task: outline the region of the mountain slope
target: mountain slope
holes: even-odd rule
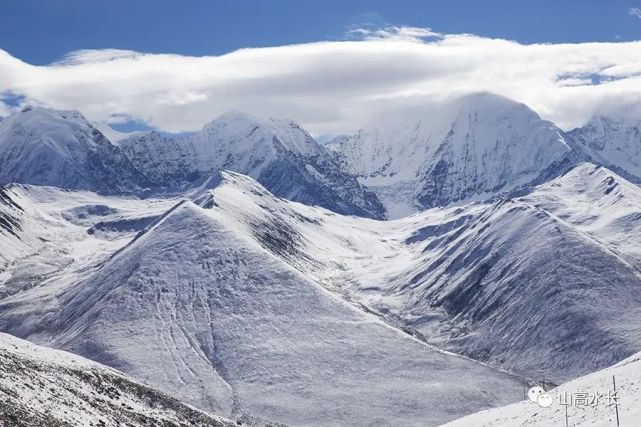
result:
[[[521,395],[522,381],[461,357],[439,351],[333,295],[270,252],[297,253],[296,233],[284,225],[267,222],[247,223],[254,233],[247,237],[215,209],[204,209],[186,201],[175,206],[88,276],[65,284],[30,289],[1,300],[0,327],[33,339],[78,353],[119,369],[202,409],[217,410],[252,423],[267,420],[297,425],[359,425],[378,424],[435,425],[482,408],[508,403]],[[265,196],[253,195],[260,199],[280,200],[246,177],[253,186],[236,184],[236,194],[260,188]],[[332,215],[329,211],[295,204],[323,215]],[[262,244],[253,241],[257,235]]]
[[[0,278],[4,278],[1,274],[11,262],[32,252],[43,245],[42,240],[46,234],[46,230],[45,226],[41,224],[31,215],[25,215],[25,207],[22,206],[15,191],[15,185],[0,187],[0,249]],[[24,228],[30,228],[34,232],[27,234],[23,233]],[[29,222],[29,225],[25,225],[24,222]]]
[[[278,200],[258,187],[242,192],[231,185],[223,185],[196,198],[197,202],[221,213],[238,228],[283,260],[326,287],[364,305],[434,345],[535,378],[561,382],[612,364],[638,351],[641,345],[641,277],[632,249],[639,236],[640,216],[631,214],[633,207],[621,212],[622,221],[610,215],[618,208],[608,203],[619,199],[618,190],[612,189],[611,172],[593,165],[583,164],[564,176],[539,187],[527,196],[492,203],[433,209],[401,220],[382,222],[319,213],[303,206]],[[562,200],[576,209],[579,198],[585,198],[583,207],[612,220],[607,232],[615,236],[628,233],[627,245],[620,249],[552,209]],[[252,223],[285,225],[299,246],[294,254],[280,250],[246,224]],[[641,194],[625,191],[633,206],[641,202]],[[591,194],[573,186],[572,181],[597,189]],[[622,188],[637,188],[618,176]],[[246,178],[235,176],[234,180],[250,185]],[[548,205],[542,203],[542,194],[547,194]]]
[[[543,120],[525,105],[491,94],[476,94],[464,97],[416,119],[392,116],[380,120],[362,129],[348,141],[333,149],[342,153],[346,165],[359,177],[360,182],[376,191],[384,203],[391,217],[400,217],[422,209],[464,200],[489,198],[533,183],[542,176],[546,176],[565,166],[568,157],[574,155],[561,130],[549,122]]]
[[[139,231],[174,204],[177,200],[117,196],[106,196],[86,191],[71,191],[50,187],[33,186],[21,184],[0,187],[0,298],[34,288],[45,289],[49,283],[54,282],[58,285],[76,280],[88,274],[108,256],[127,242]]]
[[[437,424],[472,411],[521,398],[522,382],[477,363],[435,349],[454,351],[536,380],[562,382],[615,363],[639,351],[641,341],[641,283],[636,245],[639,237],[641,194],[637,187],[603,167],[583,163],[554,180],[510,200],[431,209],[397,221],[380,221],[343,215],[278,198],[247,176],[226,171],[190,194],[191,199],[166,210],[172,200],[143,200],[108,197],[36,187],[11,187],[11,200],[26,210],[23,222],[35,212],[52,223],[45,228],[60,241],[53,247],[77,247],[70,262],[42,280],[18,281],[0,302],[0,329],[29,339],[79,353],[119,369],[199,407],[257,423],[264,419],[293,424]],[[39,258],[26,257],[9,269],[12,277]],[[143,216],[150,221],[128,231],[118,225]],[[76,256],[91,247],[90,257]]]
[[[157,133],[151,133],[142,137],[125,140],[120,145],[135,166],[153,180],[166,187],[185,188],[200,183],[216,171],[224,169],[233,170],[253,177],[279,196],[311,205],[319,205],[340,213],[381,218],[384,214],[383,209],[375,195],[360,186],[354,177],[343,171],[335,156],[316,143],[311,136],[296,124],[288,120],[264,118],[242,113],[226,113],[204,127],[202,131],[193,135],[175,138],[164,137]]]
[[[546,392],[552,396],[552,405],[548,408],[543,408],[529,401],[517,403],[504,407],[492,409],[468,416],[447,424],[443,427],[513,427],[565,425],[565,406],[560,403],[569,402],[573,395],[575,399],[587,399],[590,404],[568,405],[568,425],[575,426],[609,427],[617,424],[613,400],[608,396],[617,396],[620,426],[637,425],[641,415],[641,352],[629,358],[611,367],[583,376]],[[616,394],[614,394],[613,376],[616,382]],[[596,395],[601,395],[601,399],[593,400]]]
[[[569,136],[575,140],[582,150],[589,154],[597,163],[602,164],[636,183],[641,182],[641,121],[634,121],[602,116],[595,116],[585,126],[569,131]]]
[[[177,426],[233,426],[235,422],[208,415],[139,383],[114,370],[69,353],[37,346],[6,334],[0,334],[0,420],[4,425],[17,427],[100,426],[142,425],[164,427]]]
[[[77,111],[61,111],[43,108],[28,107],[0,122],[0,185],[13,182],[40,185],[46,185],[72,189],[84,189],[106,192],[127,192],[141,189],[149,185],[149,181],[133,167],[125,155],[113,145]]]
[[[578,166],[559,179],[544,184],[526,196],[530,204],[537,206],[576,228],[604,246],[635,267],[641,270],[641,249],[638,244],[638,238],[641,234],[641,188],[604,167],[586,163]]]

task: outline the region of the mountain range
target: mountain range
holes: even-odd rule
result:
[[[229,111],[205,126],[202,131],[188,136],[174,138],[164,137],[155,132],[121,141],[119,145],[137,169],[162,187],[185,189],[201,183],[218,170],[232,170],[253,177],[279,196],[304,203],[318,205],[340,213],[379,218],[384,218],[384,209],[374,194],[361,186],[353,176],[344,172],[334,156],[315,142],[313,138],[297,124],[289,120],[257,117],[253,115]]]
[[[383,117],[349,137],[342,135],[321,146],[295,121],[227,112],[191,135],[169,136],[154,132],[122,136],[87,120],[78,112],[27,107],[0,122],[0,311],[0,330],[38,345],[59,349],[92,360],[91,369],[116,369],[147,389],[216,415],[210,418],[224,424],[227,418],[254,425],[439,425],[482,410],[518,402],[529,385],[580,381],[641,351],[641,202],[638,123],[597,116],[582,128],[566,132],[522,104],[485,93],[466,96],[435,108]],[[529,416],[521,403],[476,419],[490,423],[504,413]],[[163,416],[177,424],[197,413],[182,409]],[[82,386],[58,366],[53,371],[72,389]],[[6,341],[22,349],[32,345],[6,335]],[[90,411],[93,417],[115,417]]]

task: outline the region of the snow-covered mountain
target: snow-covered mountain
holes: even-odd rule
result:
[[[637,125],[601,119],[568,135],[523,105],[490,94],[471,95],[416,119],[390,115],[352,136],[321,146],[294,122],[227,112],[193,135],[170,138],[154,133],[126,138],[116,147],[78,113],[30,107],[0,123],[0,183],[19,182],[0,186],[0,330],[41,344],[73,352],[109,366],[199,408],[258,425],[278,422],[295,425],[437,425],[474,412],[520,400],[524,386],[537,381],[565,382],[611,365],[641,351],[641,190],[637,185]],[[33,362],[33,378],[41,372],[64,387],[46,399],[87,388],[64,369],[35,370],[50,354],[16,341],[11,346],[47,355]],[[532,415],[517,404],[507,411],[516,420]],[[9,396],[27,391],[9,376]],[[85,401],[77,406],[60,403],[74,420]],[[128,193],[148,186],[156,190],[141,198]],[[7,359],[29,365],[22,352]],[[399,219],[380,222],[385,214]],[[0,360],[5,348],[0,334]]]
[[[518,373],[529,378],[561,382],[610,365],[641,349],[641,277],[637,242],[641,235],[641,190],[604,168],[582,163],[563,176],[538,187],[528,195],[494,202],[432,209],[401,220],[381,222],[331,215],[319,215],[303,206],[278,201],[259,189],[241,192],[222,186],[195,200],[220,212],[231,222],[286,262],[331,290],[363,305],[432,344]],[[277,237],[262,237],[246,225],[256,223],[283,224],[276,228],[289,230],[286,236],[295,236],[296,251],[285,251],[270,245]]]
[[[529,194],[493,202],[434,208],[396,221],[379,221],[340,214],[278,198],[249,177],[227,171],[188,194],[190,200],[121,198],[41,187],[15,185],[5,189],[5,201],[0,210],[16,219],[22,207],[21,229],[0,229],[1,254],[25,246],[1,274],[6,285],[0,303],[0,329],[36,342],[75,352],[116,368],[197,407],[252,422],[267,420],[292,424],[343,425],[377,423],[434,425],[488,407],[521,399],[522,380],[441,350],[453,351],[533,380],[565,381],[622,360],[641,349],[641,266],[637,242],[641,231],[641,189],[602,167],[583,163],[562,176],[536,187]]]
[[[641,182],[641,120],[633,120],[600,116],[595,116],[583,127],[572,130],[569,134],[585,152],[589,154],[595,162],[604,165],[636,183]]]
[[[116,427],[127,425],[140,425],[162,427],[181,427],[186,426],[212,427],[235,426],[236,422],[209,415],[182,403],[173,398],[139,383],[114,370],[81,357],[69,353],[38,346],[6,334],[0,334],[0,424],[7,426],[20,427],[93,426]]]
[[[568,425],[573,426],[608,427],[617,425],[617,417],[614,404],[618,405],[619,422],[621,426],[637,426],[641,417],[641,353],[638,353],[611,367],[584,376],[547,391],[552,397],[551,407],[544,408],[528,400],[503,407],[483,411],[446,424],[442,427],[530,427],[566,425],[566,403]]]
[[[130,192],[146,187],[150,182],[133,167],[127,157],[77,111],[61,111],[37,107],[28,107],[0,122],[0,184],[19,183],[54,186],[71,189],[83,189],[108,192]]]
[[[51,187],[33,186],[21,184],[0,187],[0,298],[32,288],[45,285],[53,280],[59,284],[75,280],[89,273],[112,253],[124,245],[148,224],[177,202],[172,199],[141,199],[125,196],[102,196],[86,191],[70,191]]]
[[[159,215],[139,233],[121,225],[155,213],[160,201],[115,198],[72,192],[56,195],[61,190],[18,186],[12,199],[24,206],[31,200],[32,209],[57,224],[60,241],[44,242],[48,250],[70,251],[72,245],[88,255],[51,270],[36,286],[20,286],[0,301],[0,328],[41,343],[72,351],[109,365],[200,408],[252,422],[273,421],[296,425],[365,425],[372,424],[435,425],[481,409],[517,400],[523,386],[522,380],[470,360],[438,350],[324,288],[276,254],[305,258],[298,231],[268,212],[293,207],[300,210],[290,220],[311,224],[333,216],[375,224],[380,222],[352,217],[343,217],[326,210],[281,200],[248,177],[226,173],[218,187],[193,194],[198,204],[183,200]],[[250,210],[263,209],[267,216],[244,222],[243,217],[231,221],[224,206]],[[24,267],[39,262],[38,253],[20,259],[10,276],[20,275]],[[252,204],[238,205],[241,196],[251,198]]]
[[[385,205],[390,217],[400,217],[422,209],[464,200],[491,198],[499,194],[532,184],[567,167],[568,158],[575,155],[561,130],[551,123],[541,119],[536,113],[524,105],[492,94],[483,93],[469,95],[432,110],[424,117],[410,118],[394,116],[384,117],[365,127],[349,140],[333,148],[341,153],[348,168],[359,177],[361,183],[375,190]]]
[[[384,209],[375,195],[361,186],[354,177],[342,169],[335,156],[321,146],[297,124],[289,120],[265,118],[243,113],[228,112],[203,127],[202,131],[193,135],[174,138],[164,137],[154,132],[142,137],[122,141],[120,145],[135,166],[148,177],[165,187],[176,188],[185,188],[202,181],[218,170],[233,170],[253,177],[278,196],[312,205],[319,205],[339,213],[379,218],[384,217]]]

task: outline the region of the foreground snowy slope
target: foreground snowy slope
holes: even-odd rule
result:
[[[149,181],[131,165],[128,159],[119,148],[113,145],[77,111],[61,111],[37,107],[28,107],[0,122],[0,184],[19,183],[56,186],[61,188],[80,189],[108,192],[128,192],[140,189],[150,185]]]
[[[565,403],[570,403],[574,395],[574,402],[581,403],[568,405],[568,425],[586,427],[609,427],[617,425],[614,402],[618,403],[619,421],[621,426],[637,426],[641,417],[641,352],[615,365],[574,380],[548,391],[552,398],[552,405],[548,408],[543,408],[529,400],[503,407],[480,412],[443,425],[449,427],[520,427],[561,426],[565,425]],[[613,386],[613,375],[616,382],[616,395]],[[593,400],[596,395],[602,396],[597,400]]]
[[[562,170],[575,155],[560,129],[551,123],[543,120],[525,105],[491,94],[477,94],[464,97],[418,117],[390,115],[364,128],[349,140],[332,149],[344,156],[346,166],[358,176],[361,183],[374,189],[384,203],[390,217],[397,218],[425,208],[444,205],[461,200],[489,198],[529,184]]]
[[[276,199],[243,177],[228,176],[236,185],[223,185],[196,197],[196,201],[218,211],[245,233],[283,260],[330,289],[361,303],[433,344],[514,371],[531,378],[561,382],[610,365],[641,349],[641,278],[637,265],[631,261],[639,235],[640,217],[632,214],[641,201],[638,189],[618,176],[621,187],[612,187],[614,173],[593,165],[582,164],[568,174],[540,187],[530,195],[499,202],[429,210],[402,220],[381,222],[323,214],[303,206]],[[613,219],[602,234],[629,235],[620,249],[586,230],[585,225],[561,219],[559,199],[576,209],[590,209],[592,218]],[[251,224],[261,224],[264,230],[279,230],[295,243],[295,251],[284,251],[254,230]],[[619,198],[623,187],[630,207],[624,210],[609,203]],[[594,189],[591,193],[575,186],[577,182]],[[621,212],[626,222],[611,216],[613,211]],[[238,185],[248,185],[248,190],[238,192]],[[541,201],[545,194],[547,206]],[[572,203],[583,199],[584,204]]]
[[[295,235],[266,221],[247,224],[256,233],[248,237],[216,209],[204,209],[189,202],[182,202],[152,223],[135,240],[111,256],[100,268],[88,269],[71,281],[69,269],[58,273],[59,281],[51,277],[46,285],[29,288],[0,301],[0,327],[30,339],[82,354],[119,369],[202,409],[215,410],[253,423],[266,419],[296,425],[435,425],[484,408],[509,403],[519,397],[524,384],[518,379],[459,356],[444,353],[387,324],[322,288],[271,252],[296,253]],[[259,201],[275,198],[255,182],[246,177],[252,186],[236,183],[235,193],[260,190]],[[324,216],[333,214],[326,210],[295,205]]]
[[[114,427],[126,425],[168,426],[212,426],[231,426],[237,423],[208,415],[133,380],[116,371],[72,354],[37,346],[6,334],[0,334],[0,423],[7,426],[19,427],[94,426]]]
[[[260,117],[245,113],[229,112],[204,126],[202,131],[190,136],[173,138],[154,133],[122,141],[120,145],[136,167],[160,185],[172,188],[184,188],[207,179],[213,172],[224,169],[236,171],[251,176],[279,196],[311,205],[318,205],[340,213],[379,218],[384,217],[384,209],[374,194],[361,187],[355,177],[343,170],[334,155],[321,146],[297,124],[289,120]]]

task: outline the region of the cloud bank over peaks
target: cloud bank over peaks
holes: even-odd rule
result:
[[[469,93],[488,91],[525,103],[548,119],[567,129],[581,125],[595,114],[641,116],[641,41],[549,44],[529,44],[465,34],[441,34],[427,28],[391,27],[351,29],[348,40],[330,41],[262,48],[246,48],[218,56],[193,57],[174,54],[152,54],[112,49],[74,51],[57,62],[43,66],[28,64],[0,49],[0,116],[27,103],[63,109],[78,109],[92,121],[115,123],[130,120],[167,132],[195,131],[225,110],[237,110],[278,117],[288,117],[300,123],[313,134],[350,133],[383,112],[410,108]],[[20,99],[18,106],[5,101],[9,97]]]

